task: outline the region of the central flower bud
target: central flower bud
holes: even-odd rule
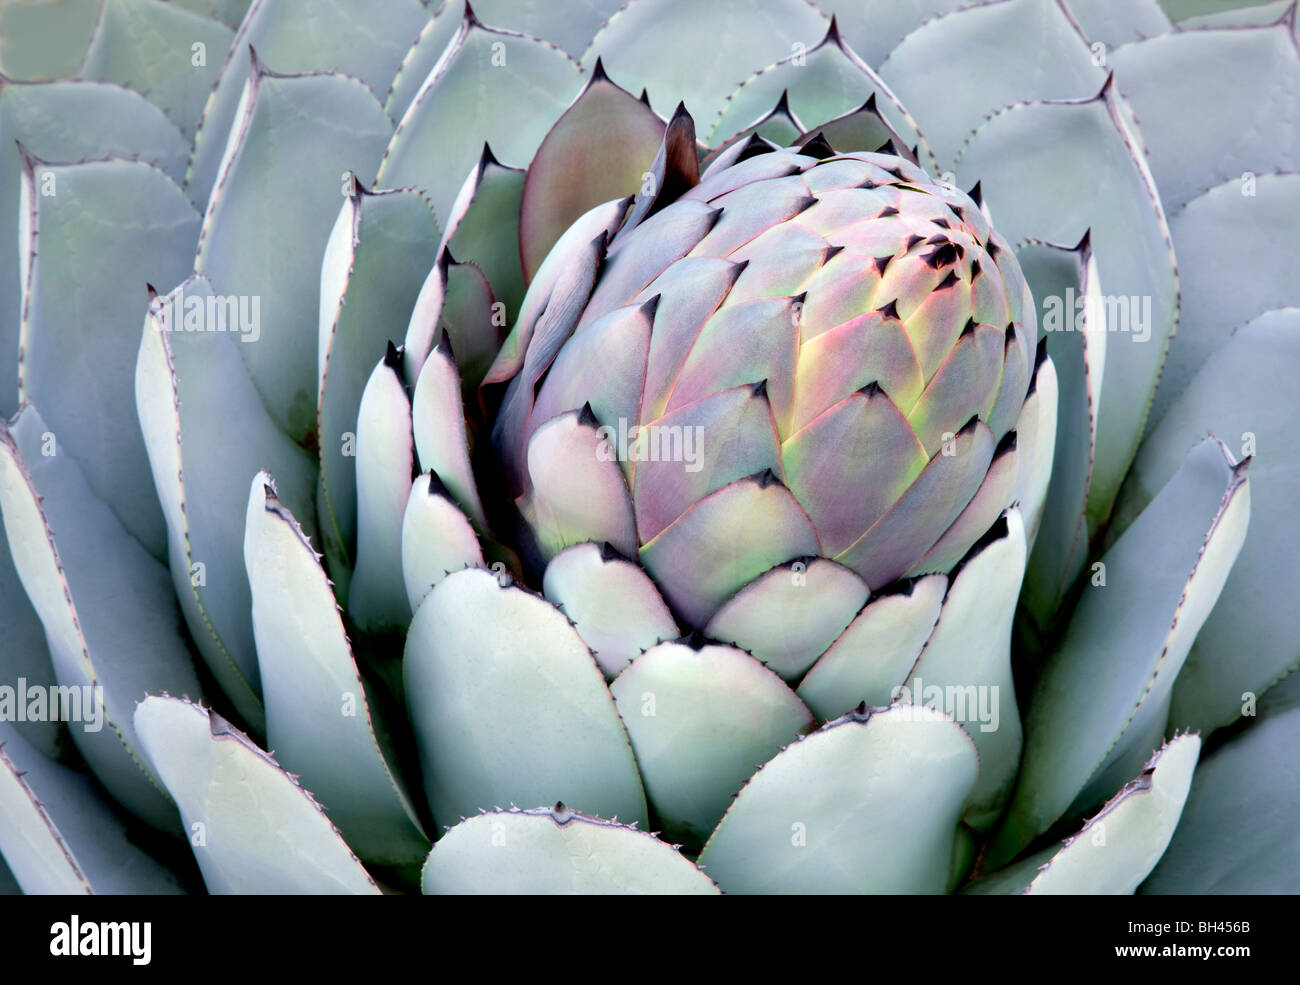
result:
[[[601,538],[645,565],[684,624],[701,627],[734,595],[775,567],[824,558],[856,574],[873,593],[902,578],[951,570],[1013,500],[1018,472],[1015,425],[1028,395],[1036,357],[1035,309],[1014,254],[973,200],[900,157],[877,153],[837,154],[818,140],[799,148],[726,156],[672,203],[596,230],[597,209],[570,230],[591,253],[557,244],[563,269],[540,270],[524,308],[538,313],[515,346],[524,350],[495,435],[520,505],[545,557],[574,541]],[[586,280],[588,254],[600,265]]]

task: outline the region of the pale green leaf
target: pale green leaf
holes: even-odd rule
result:
[[[871,706],[887,705],[893,700],[895,688],[904,683],[936,623],[948,585],[946,575],[929,575],[903,584],[902,590],[877,596],[868,603],[806,675],[796,692],[822,720],[830,720],[846,713],[861,701]]]
[[[175,810],[142,758],[131,720],[135,704],[149,688],[200,695],[166,568],[147,553],[92,490],[82,472],[64,446],[62,435],[44,423],[33,406],[26,405],[10,427],[0,426],[0,509],[14,563],[28,596],[43,625],[58,683],[69,691],[59,696],[58,716],[67,722],[69,733],[93,771],[118,800],[155,827],[175,828]]]
[[[166,114],[188,141],[192,141],[214,82],[233,37],[231,29],[215,21],[160,0],[103,0],[95,32],[90,42],[80,73],[83,78],[121,84],[141,94]]]
[[[405,630],[411,617],[402,563],[402,531],[415,459],[410,400],[402,373],[401,357],[390,341],[387,355],[374,367],[361,398],[357,416],[356,441],[357,560],[347,592],[347,607],[352,621],[365,631]]]
[[[490,284],[494,299],[504,306],[499,318],[493,313],[495,323],[503,327],[519,314],[525,290],[519,247],[518,227],[525,175],[523,170],[507,167],[497,162],[486,145],[478,166],[467,178],[451,208],[439,250],[447,249],[460,262],[477,264]]]
[[[741,791],[700,855],[699,866],[727,893],[940,893],[947,885],[955,837],[964,804],[978,773],[978,757],[968,735],[947,717],[926,707],[900,706],[849,714],[790,746],[765,765]]]
[[[182,892],[176,876],[134,844],[124,823],[111,809],[90,778],[47,759],[25,742],[11,722],[0,721],[0,850],[25,894],[150,894]]]
[[[426,191],[439,221],[446,223],[457,194],[488,142],[502,161],[516,167],[528,164],[543,137],[581,87],[581,72],[573,59],[552,46],[532,38],[496,30],[468,20],[463,22],[450,48],[426,80],[401,119],[379,169],[378,182],[386,187],[411,186]]]
[[[575,624],[577,630],[607,677],[613,678],[636,657],[656,644],[679,636],[679,630],[657,588],[644,570],[605,545],[587,542],[564,549],[550,561],[544,574],[543,589],[546,598],[562,610]]]
[[[48,0],[40,3],[0,3],[0,71],[10,78],[28,80],[48,80],[75,75],[82,60],[95,26],[101,0]]]
[[[0,273],[4,278],[2,295],[16,300],[21,294],[18,235],[19,203],[23,166],[18,143],[34,156],[47,161],[73,161],[105,154],[122,157],[134,156],[159,168],[175,181],[183,179],[188,150],[185,140],[162,112],[133,91],[111,84],[88,82],[17,83],[0,81],[0,228],[9,232],[0,238]],[[17,409],[20,304],[15,300],[0,306],[0,415],[8,416]]]
[[[24,286],[19,369],[20,397],[35,401],[64,448],[80,465],[94,494],[106,502],[125,527],[155,556],[163,557],[165,527],[149,474],[144,443],[137,428],[133,394],[134,342],[149,303],[147,283],[176,284],[188,274],[190,253],[198,232],[198,216],[178,188],[164,173],[145,163],[114,159],[69,165],[48,165],[29,157],[24,163],[19,233],[21,274]]]
[[[1075,834],[1058,846],[1048,849],[974,884],[968,891],[979,894],[1074,895],[1131,895],[1160,859],[1180,823],[1201,746],[1199,736],[1183,734],[1156,752],[1138,777],[1129,782]]]
[[[323,547],[331,572],[345,572],[356,555],[356,453],[358,412],[367,379],[388,343],[401,343],[410,313],[433,261],[438,232],[427,202],[416,192],[399,190],[371,193],[359,188],[342,205],[326,247],[321,272],[318,366],[321,481],[318,510]]]
[[[1137,772],[1164,735],[1173,684],[1197,634],[1215,603],[1244,540],[1250,513],[1250,486],[1243,466],[1235,466],[1221,443],[1208,439],[1197,446],[1143,513],[1093,568],[1058,650],[1048,660],[1029,703],[1025,723],[1025,756],[1009,814],[992,845],[990,859],[994,865],[1007,861],[1064,814],[1094,809],[1117,785]]]
[[[1293,709],[1257,723],[1207,756],[1196,772],[1179,827],[1158,866],[1141,888],[1143,893],[1205,894],[1300,893],[1300,830],[1294,821],[1300,814],[1300,774],[1294,753],[1300,742],[1300,708]]]
[[[249,497],[244,543],[245,564],[252,593],[252,616],[267,716],[267,739],[280,764],[300,775],[354,849],[366,859],[391,865],[408,864],[423,858],[429,846],[405,787],[377,741],[374,717],[377,713],[368,699],[331,587],[313,548],[290,511],[276,497],[271,474],[261,471],[253,480]]]
[[[1169,404],[1185,389],[1211,353],[1221,345],[1232,331],[1272,308],[1300,306],[1300,280],[1294,276],[1294,242],[1300,226],[1300,174],[1252,174],[1231,180],[1190,201],[1182,210],[1170,217],[1170,228],[1178,258],[1182,300],[1178,331],[1162,376],[1152,419],[1159,422]]]
[[[226,721],[199,706],[175,698],[150,696],[138,705],[134,721],[147,755],[179,807],[191,845],[210,894],[320,895],[325,894],[379,894],[379,889],[310,794],[268,755]]]
[[[1186,10],[1199,10],[1203,4],[1209,12],[1195,14],[1179,20],[1178,27],[1185,29],[1212,27],[1257,26],[1273,23],[1285,15],[1294,4],[1294,0],[1274,0],[1263,4],[1256,0],[1244,0],[1249,6],[1235,6],[1235,0],[1160,0],[1166,8],[1175,5]]]
[[[993,116],[972,135],[956,166],[964,187],[979,179],[996,228],[1015,245],[1030,239],[1066,244],[1079,242],[1089,229],[1100,282],[1115,308],[1107,311],[1108,345],[1088,513],[1090,529],[1096,530],[1109,514],[1120,484],[1136,450],[1174,325],[1178,291],[1168,230],[1155,186],[1135,135],[1130,113],[1111,83],[1096,98],[1074,102],[1041,102],[1015,106]]]
[[[614,81],[634,93],[645,87],[651,103],[665,113],[682,100],[703,130],[718,114],[728,96],[745,77],[788,56],[813,49],[826,34],[830,19],[807,0],[777,0],[757,6],[748,0],[716,0],[704,6],[691,0],[630,0],[597,33],[581,59],[585,69],[590,71],[598,56]],[[772,98],[753,117],[768,111],[776,101]],[[738,130],[753,119],[739,122]]]
[[[251,376],[274,419],[294,438],[301,441],[316,427],[319,380],[312,359],[302,357],[316,348],[323,253],[344,196],[352,195],[354,182],[370,183],[373,165],[390,134],[390,125],[373,95],[355,79],[333,74],[278,76],[256,61],[241,99],[236,131],[222,160],[219,182],[207,207],[194,270],[208,278],[217,294],[258,298],[267,333],[243,353]]]
[[[1249,16],[1250,12],[1257,9],[1260,0],[1159,0],[1161,6],[1172,21],[1181,23],[1208,16],[1221,15],[1226,18],[1233,18],[1233,23],[1238,18]]]
[[[668,838],[704,841],[718,822],[736,794],[760,765],[814,725],[813,715],[776,674],[748,654],[733,647],[710,645],[697,648],[671,641],[653,647],[633,660],[610,687],[630,737],[648,797]]]
[[[281,499],[299,516],[312,517],[316,469],[311,457],[277,429],[250,381],[239,351],[254,334],[234,331],[240,320],[220,302],[204,279],[195,276],[156,303],[144,323],[136,367],[136,402],[156,487],[167,520],[170,575],[193,640],[224,692],[252,729],[264,730],[257,657],[250,614],[251,600],[242,555],[248,482],[262,467],[275,471]]]
[[[931,20],[904,39],[880,65],[880,75],[920,123],[924,135],[943,169],[954,166],[967,136],[992,113],[1009,104],[1036,99],[1079,98],[1095,93],[1107,76],[1095,63],[1083,38],[1055,0],[1000,0],[951,12]],[[1001,218],[994,198],[993,218]]]
[[[1022,744],[1022,731],[1011,672],[1011,628],[1025,567],[1025,530],[1019,509],[1012,508],[1002,517],[962,563],[950,585],[934,629],[901,691],[890,696],[905,703],[939,708],[964,727],[977,749],[980,765],[979,776],[965,813],[966,824],[981,830],[994,823],[1009,795],[1018,768]]]
[[[645,800],[626,732],[594,658],[564,616],[548,603],[518,587],[502,585],[491,572],[474,569],[450,574],[422,602],[411,625],[405,652],[405,678],[411,714],[419,743],[425,786],[436,822],[446,825],[479,809],[564,802],[578,809],[627,822],[646,820]]]
[[[392,82],[401,60],[429,16],[418,0],[387,0],[382,15],[377,17],[373,0],[253,0],[234,38],[204,112],[186,179],[186,188],[196,201],[206,201],[219,178],[231,128],[239,128],[241,96],[250,73],[250,49],[254,49],[261,60],[280,74],[333,72],[354,78],[376,98],[381,98]],[[378,154],[346,154],[332,176],[335,180],[344,167],[372,175]],[[340,101],[335,124],[344,134],[359,128]],[[308,170],[297,173],[300,182]]]
[[[508,894],[548,895],[567,894],[600,895],[717,895],[717,887],[673,848],[649,834],[627,826],[577,813],[559,804],[554,808],[496,811],[461,822],[436,843],[423,870],[423,890],[427,895]]]
[[[484,560],[477,536],[469,521],[452,500],[434,473],[428,472],[418,477],[414,482],[406,505],[401,536],[402,570],[408,601],[413,611],[432,588],[450,573],[468,567],[483,567]]]
[[[1125,524],[1149,503],[1176,468],[1184,450],[1208,432],[1221,437],[1239,458],[1253,454],[1251,524],[1245,543],[1215,609],[1197,637],[1174,692],[1170,727],[1198,728],[1207,733],[1236,719],[1281,675],[1300,661],[1300,607],[1294,606],[1294,579],[1288,577],[1300,552],[1300,528],[1294,518],[1300,491],[1300,469],[1293,449],[1294,382],[1300,372],[1300,308],[1283,308],[1262,315],[1237,331],[1210,356],[1142,446],[1117,510],[1116,525]]]
[[[816,132],[822,124],[862,107],[874,96],[880,114],[909,147],[920,144],[921,156],[926,164],[933,162],[933,153],[913,118],[888,85],[844,43],[838,32],[830,32],[816,44],[795,48],[772,66],[752,66],[756,70],[731,92],[716,116],[701,117],[701,123],[712,123],[707,135],[710,146],[717,146],[758,122],[786,95],[789,108],[808,131]],[[843,152],[877,151],[879,144],[869,147],[835,146]]]
[[[1079,574],[1089,554],[1092,538],[1085,514],[1092,475],[1097,423],[1108,339],[1101,289],[1090,247],[1085,243],[1073,251],[1042,244],[1027,245],[1017,254],[1039,308],[1039,324],[1058,379],[1058,408],[1054,462],[1043,517],[1028,565],[1023,596],[1023,604],[1042,629],[1051,628],[1063,598]]]
[[[6,536],[0,525],[0,681],[11,682],[16,688],[20,680],[37,687],[47,687],[57,682],[41,622],[27,597],[12,558]],[[62,737],[60,722],[30,719],[14,715],[7,721],[29,742],[50,758],[57,758],[59,743]]]

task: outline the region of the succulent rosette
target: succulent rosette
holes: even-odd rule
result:
[[[1300,490],[1286,427],[1300,354],[1292,243],[1300,232],[1300,63],[1295,4],[1066,0],[808,2],[420,0],[65,0],[0,8],[0,384],[0,513],[0,886],[28,892],[1134,893],[1296,891],[1300,786],[1287,756],[1300,739],[1291,503]]]

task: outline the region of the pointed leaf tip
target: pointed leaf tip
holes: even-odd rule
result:
[[[399,379],[405,382],[402,358],[402,352],[401,348],[395,345],[391,339],[387,340],[386,349],[384,360],[385,365],[392,369]]]
[[[821,161],[837,154],[823,134],[819,129],[814,136],[799,147],[799,153],[803,155],[813,157]]]
[[[820,44],[832,43],[842,47],[842,39],[837,20],[837,16],[833,13],[827,30]]]
[[[599,427],[599,422],[591,406],[590,402],[585,402],[583,406],[579,412],[577,420],[579,425],[595,429]]]

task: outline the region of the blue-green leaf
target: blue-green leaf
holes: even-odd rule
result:
[[[337,581],[355,558],[356,516],[356,448],[358,413],[365,384],[386,343],[399,344],[406,332],[409,315],[434,258],[438,232],[427,202],[418,192],[399,190],[371,193],[359,188],[344,203],[327,244],[321,272],[318,366],[321,481],[318,508],[323,550]]]
[[[1215,603],[1244,540],[1250,513],[1250,481],[1220,443],[1210,439],[1197,446],[1143,513],[1092,569],[1089,582],[1059,645],[1042,672],[1025,718],[1025,755],[1010,812],[989,850],[992,864],[1006,862],[1063,815],[1093,809],[1119,784],[1136,774],[1164,734],[1174,682],[1197,634]]]
[[[313,459],[276,427],[250,381],[240,351],[253,333],[237,332],[205,279],[193,277],[155,305],[144,323],[136,367],[136,402],[156,488],[166,516],[171,580],[195,644],[223,690],[252,729],[264,730],[257,658],[250,615],[251,600],[242,555],[248,482],[262,467],[275,471],[280,497],[297,515],[312,519],[316,469]]]
[[[502,161],[520,167],[528,162],[548,130],[581,87],[581,73],[574,60],[554,47],[529,37],[488,27],[467,16],[450,46],[403,115],[380,167],[377,181],[385,187],[412,186],[426,191],[439,221],[446,223],[458,191],[478,160],[485,143],[489,143]]]
[[[1103,48],[1099,52],[1095,45],[1096,41],[1111,47],[1165,34],[1170,31],[1172,26],[1169,19],[1156,0],[1086,0],[1068,4],[1070,11],[1086,38],[1094,43],[1093,51],[1104,55],[1109,62],[1109,55]]]
[[[391,132],[389,123],[371,92],[355,79],[335,74],[280,76],[254,60],[238,113],[237,131],[222,160],[219,181],[207,208],[195,266],[218,294],[257,298],[267,332],[243,352],[252,380],[278,424],[300,442],[315,429],[319,378],[311,360],[302,356],[316,349],[323,254],[343,196],[352,195],[355,181],[370,182],[374,163]]]
[[[23,165],[18,142],[32,155],[45,161],[73,161],[104,154],[136,158],[156,166],[177,182],[183,178],[188,151],[185,140],[162,112],[133,91],[111,84],[79,81],[23,84],[9,80],[0,82],[0,229],[7,231],[0,239],[0,277],[5,278],[0,294],[14,300],[0,306],[0,415],[8,416],[16,410],[18,369],[21,283],[17,230]]]
[[[147,283],[178,284],[189,271],[188,256],[198,232],[198,217],[179,189],[164,173],[145,163],[114,159],[67,165],[48,165],[29,157],[24,163],[20,229],[20,270],[24,286],[19,369],[20,397],[35,401],[69,454],[76,459],[95,495],[104,500],[131,534],[158,558],[164,555],[164,524],[150,481],[144,443],[135,424],[133,343],[149,303]]]
[[[1178,291],[1168,229],[1155,185],[1138,143],[1129,109],[1110,82],[1094,98],[1078,101],[1028,103],[1008,108],[981,125],[967,143],[956,166],[964,187],[979,179],[997,229],[1014,245],[1032,239],[1053,243],[1078,243],[1089,229],[1100,282],[1108,297],[1107,330],[1118,335],[1109,341],[1088,510],[1089,529],[1097,530],[1109,514],[1120,484],[1135,453],[1174,327]]]
[[[946,13],[924,24],[895,47],[880,66],[880,75],[919,122],[941,168],[951,168],[960,156],[964,141],[990,114],[1010,104],[1037,99],[1079,98],[1095,93],[1105,79],[1105,72],[1094,63],[1084,40],[1056,0],[999,0]],[[994,216],[1000,218],[995,201]]]
[[[66,708],[61,697],[57,716],[67,721],[72,739],[97,776],[118,800],[157,828],[175,828],[175,809],[142,759],[139,742],[130,722],[135,704],[149,688],[165,689],[198,697],[200,693],[165,568],[142,548],[95,493],[64,445],[63,435],[42,420],[33,406],[27,404],[10,427],[0,426],[0,508],[15,567],[44,627],[59,684],[70,689]]]
[[[870,66],[879,67],[891,50],[925,22],[938,15],[944,14],[961,7],[974,5],[980,0],[825,0],[818,5],[825,11],[834,14],[843,37]]]
[[[229,27],[161,0],[103,0],[95,31],[79,73],[83,78],[121,84],[141,94],[166,114],[188,141],[192,141],[209,95],[234,34]]]
[[[1138,118],[1151,169],[1172,222],[1174,214],[1194,197],[1245,172],[1300,171],[1300,129],[1281,124],[1300,115],[1300,54],[1286,24],[1263,28],[1182,31],[1121,47],[1108,57],[1119,84]]]
[[[969,733],[979,755],[981,770],[965,813],[966,824],[981,830],[993,824],[1007,799],[1019,765],[1022,742],[1022,731],[1011,672],[1011,628],[1025,566],[1025,533],[1020,511],[1014,508],[1006,512],[962,564],[951,582],[935,627],[906,681],[905,691],[890,696],[900,701],[936,706],[954,718]]]
[[[717,887],[676,850],[648,833],[571,810],[561,803],[552,808],[490,812],[459,823],[436,843],[426,863],[421,880],[427,895],[505,894],[662,895],[717,895]]]
[[[1222,347],[1213,352],[1143,444],[1117,509],[1116,524],[1120,529],[1151,500],[1176,467],[1184,449],[1208,432],[1220,436],[1240,456],[1253,455],[1251,523],[1246,542],[1215,608],[1199,634],[1174,691],[1170,727],[1198,728],[1207,733],[1251,712],[1256,698],[1300,659],[1300,608],[1293,604],[1294,582],[1288,576],[1300,551],[1300,526],[1295,521],[1295,505],[1300,496],[1300,472],[1293,449],[1294,381],[1300,373],[1300,308],[1284,308],[1266,313],[1235,332]]]
[[[239,27],[250,6],[251,0],[170,0],[174,5],[200,14],[234,29]]]
[[[1029,562],[1022,599],[1025,607],[1041,628],[1049,628],[1057,616],[1061,602],[1082,569],[1090,551],[1093,532],[1086,521],[1086,506],[1091,483],[1107,342],[1106,323],[1095,259],[1086,240],[1072,251],[1044,244],[1026,245],[1017,254],[1039,309],[1039,324],[1057,375],[1059,395],[1054,464],[1042,521]]]
[[[291,895],[348,894],[379,894],[379,889],[308,791],[243,734],[213,712],[177,698],[149,696],[136,707],[135,724],[146,754],[179,807],[191,845],[210,893]]]
[[[268,745],[275,749],[278,763],[300,775],[354,849],[366,859],[392,865],[408,864],[423,858],[429,845],[400,776],[392,767],[376,737],[375,710],[369,702],[328,580],[304,532],[276,495],[270,473],[262,472],[252,479],[243,552],[253,599],[252,614],[268,722]]]
[[[356,445],[357,559],[347,596],[347,606],[352,619],[360,628],[371,631],[406,629],[411,615],[402,566],[402,531],[415,457],[410,401],[403,375],[400,355],[390,341],[387,355],[374,367],[361,398],[357,414]]]
[[[563,801],[577,809],[630,822],[646,820],[645,800],[625,728],[592,655],[564,615],[544,600],[517,587],[501,584],[491,571],[472,569],[451,574],[430,591],[417,610],[406,642],[405,676],[410,712],[418,738],[426,790],[435,821],[444,825],[482,809]]]
[[[727,893],[938,893],[946,889],[958,820],[978,773],[978,757],[968,735],[947,716],[924,707],[899,706],[851,713],[790,746],[765,765],[740,792],[701,854],[698,865]]]
[[[622,7],[594,37],[582,58],[583,67],[590,72],[598,56],[612,77],[631,92],[646,88],[651,103],[663,111],[684,100],[695,119],[703,124],[714,119],[728,96],[745,75],[793,54],[810,51],[826,35],[829,19],[812,4],[801,0],[782,0],[756,5],[748,0],[716,0],[704,6],[689,0],[633,0]],[[775,105],[775,97],[754,114],[754,119]],[[740,121],[738,130],[753,119]]]
[[[967,891],[985,894],[1132,894],[1160,859],[1180,822],[1202,743],[1197,735],[1183,734],[1158,750],[1137,777],[1129,782],[1075,834],[1056,847],[1049,848],[975,884]]]
[[[1294,276],[1293,245],[1300,222],[1300,173],[1245,175],[1220,185],[1195,198],[1169,220],[1179,264],[1182,301],[1176,341],[1171,345],[1152,418],[1159,422],[1171,401],[1182,392],[1208,357],[1234,331],[1262,313],[1275,308],[1300,306],[1300,280]]]
[[[44,757],[21,737],[12,723],[0,720],[0,850],[25,894],[144,894],[177,893],[183,891],[174,874],[143,851],[131,839],[124,823],[112,810],[90,778]]]
[[[734,647],[710,645],[698,649],[670,641],[653,647],[633,660],[610,687],[628,731],[649,799],[667,836],[704,840],[722,817],[732,799],[758,767],[815,724],[811,712],[776,674],[750,655]]]
[[[1274,893],[1293,894],[1300,892],[1300,832],[1294,820],[1300,812],[1300,776],[1296,772],[1295,751],[1300,741],[1300,707],[1258,722],[1207,756],[1197,770],[1181,821],[1162,860],[1141,888],[1143,893],[1208,894]]]
[[[250,74],[250,51],[255,49],[260,58],[280,73],[333,72],[351,77],[378,98],[385,93],[411,43],[429,16],[418,0],[386,0],[382,17],[376,17],[373,0],[253,0],[234,38],[204,112],[186,180],[187,189],[196,201],[206,201],[218,180],[231,129],[240,127],[240,98]],[[334,179],[345,167],[372,176],[377,154],[341,155],[344,159],[333,171]],[[358,128],[340,104],[336,125],[343,134]]]
[[[42,3],[7,3],[0,6],[0,71],[10,78],[28,80],[47,80],[75,75],[94,30],[101,0],[49,0]]]

